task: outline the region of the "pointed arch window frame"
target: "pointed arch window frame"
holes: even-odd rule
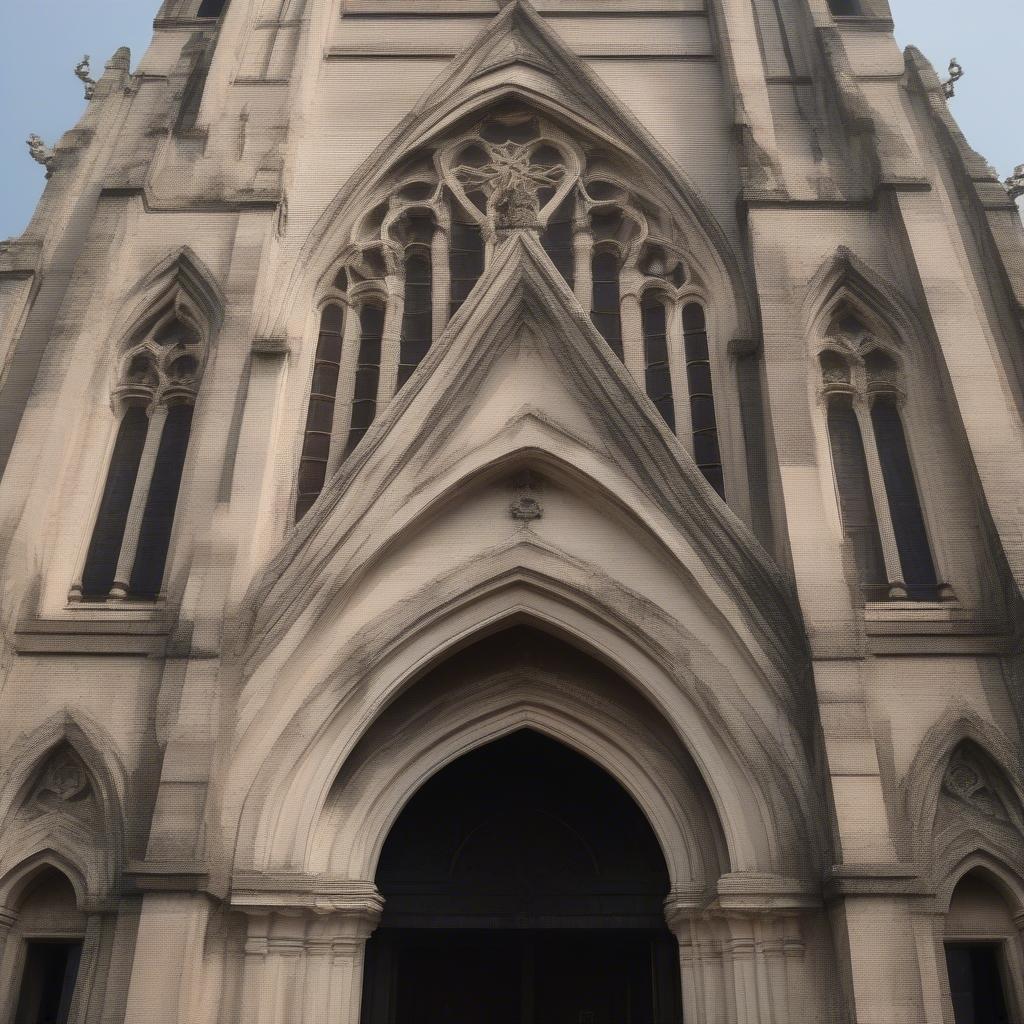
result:
[[[210,361],[213,336],[218,322],[211,323],[202,309],[183,288],[175,288],[150,305],[120,337],[111,360],[110,405],[111,416],[100,474],[88,520],[90,526],[79,555],[75,577],[68,594],[69,605],[121,603],[130,599],[133,604],[160,604],[165,598],[168,567],[172,564],[179,527],[180,488],[185,477],[191,443],[193,417],[203,377]],[[120,465],[130,486],[119,500],[123,520],[108,538],[116,553],[113,563],[102,567],[103,582],[110,575],[109,587],[94,590],[88,583],[97,539],[102,536],[104,504],[109,493],[120,441],[133,410],[142,410],[145,417],[139,450],[125,453],[130,462]],[[159,368],[155,381],[132,380],[132,368],[139,353],[160,361],[158,334],[175,323],[193,339],[168,348],[167,365]],[[146,593],[137,593],[139,584],[157,579],[156,574],[145,575],[147,567],[136,564],[143,544],[158,552],[161,570],[155,587],[145,586]],[[191,381],[178,380],[169,372],[173,364],[184,357],[192,360]],[[161,488],[173,497],[170,515],[161,517],[162,508],[155,496]],[[188,279],[197,276],[180,257],[175,268]],[[178,347],[184,349],[174,360],[169,356]]]
[[[905,339],[853,296],[842,290],[819,316],[818,336],[822,338],[812,361],[820,425],[827,449],[839,521],[842,526],[840,486],[831,451],[831,435],[828,419],[829,403],[838,399],[849,401],[857,420],[886,576],[887,594],[875,596],[864,594],[867,604],[906,603],[917,607],[955,604],[958,600],[945,572],[944,559],[932,518],[934,506],[933,497],[908,435],[917,432],[907,428],[918,419],[914,401],[920,386],[920,376],[910,356]],[[872,410],[878,400],[894,403],[903,436],[903,449],[912,474],[912,483],[921,519],[921,528],[934,576],[934,584],[910,584],[916,589],[933,591],[925,596],[913,596],[909,591],[897,536],[898,528],[890,506],[890,496]],[[856,351],[830,337],[827,328],[845,310],[865,325]],[[870,380],[865,364],[867,358],[878,351],[895,365],[897,378],[878,384]],[[825,375],[822,359],[829,352],[841,358],[851,372],[848,381],[830,380]]]

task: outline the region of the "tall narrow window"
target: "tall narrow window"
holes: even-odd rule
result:
[[[332,304],[325,307],[322,313],[299,470],[295,518],[298,523],[319,495],[324,485],[329,457],[341,355],[344,314],[341,306]]]
[[[415,250],[407,256],[405,267],[405,298],[403,312],[397,385],[400,390],[429,350],[432,337],[432,270],[429,250]]]
[[[656,297],[648,296],[641,309],[642,328],[645,360],[645,384],[647,393],[670,429],[675,430],[675,417],[668,358],[668,350],[666,332],[666,306]]]
[[[938,584],[902,421],[895,401],[890,395],[874,398],[871,409],[871,417],[904,581],[909,599],[924,600],[937,600]]]
[[[861,583],[866,595],[872,599],[882,599],[888,595],[888,582],[859,423],[848,396],[838,396],[829,400],[827,418],[829,439],[844,532],[852,545]]]
[[[156,597],[160,592],[189,436],[193,409],[201,374],[203,350],[201,336],[172,309],[154,317],[131,340],[128,351],[122,358],[122,373],[114,397],[124,410],[112,454],[103,495],[81,577],[72,593],[87,598]]]
[[[859,0],[828,0],[829,9],[833,16],[856,16],[863,14]]]
[[[699,303],[691,302],[682,311],[687,378],[691,416],[694,458],[699,469],[720,496],[725,499],[724,476],[718,435],[708,339],[704,309]]]
[[[575,259],[572,236],[572,223],[575,206],[575,197],[571,191],[552,215],[541,234],[541,244],[552,262],[571,288],[574,284],[575,270]]]
[[[484,248],[482,235],[479,225],[456,220],[452,225],[449,255],[450,271],[450,315],[454,316],[472,290],[484,270]]]
[[[378,389],[384,317],[384,307],[364,303],[359,312],[360,320],[360,340],[354,388],[350,426],[346,447],[346,454],[354,450],[374,420],[376,412],[376,398]]]
[[[130,579],[129,592],[132,596],[152,598],[158,595],[162,583],[191,427],[193,412],[192,404],[178,404],[170,408],[164,423],[140,530],[134,563]]]
[[[591,319],[599,332],[619,359],[623,359],[623,351],[621,329],[619,269],[617,255],[608,249],[598,249],[592,257],[592,298]]]
[[[85,597],[105,597],[113,584],[148,428],[148,419],[145,409],[137,404],[127,407],[122,417],[110,462],[105,486],[82,576],[82,592]]]

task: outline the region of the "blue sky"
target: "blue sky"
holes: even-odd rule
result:
[[[38,199],[44,182],[43,169],[29,159],[24,139],[33,131],[51,143],[76,122],[84,107],[81,84],[73,77],[72,68],[85,52],[92,56],[94,69],[99,70],[118,46],[129,45],[136,63],[150,39],[151,22],[160,0],[0,0],[0,149],[3,171],[0,193],[0,239],[22,232]],[[1024,106],[1019,76],[1024,32],[1024,3],[1014,0],[892,0],[898,42],[917,45],[942,74],[951,56],[958,57],[966,72],[951,105],[971,144],[1005,177],[1016,164],[1024,163]]]

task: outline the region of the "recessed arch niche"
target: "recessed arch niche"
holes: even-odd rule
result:
[[[611,669],[552,635],[520,623],[475,641],[428,672],[382,713],[351,754],[332,786],[314,844],[322,871],[334,876],[373,878],[385,901],[381,923],[367,945],[363,1011],[364,1024],[414,1024],[421,1020],[512,1019],[540,1024],[553,1013],[574,1020],[677,1019],[680,1002],[678,946],[664,919],[664,901],[672,892],[711,893],[725,861],[725,843],[708,791],[678,737],[650,703]]]

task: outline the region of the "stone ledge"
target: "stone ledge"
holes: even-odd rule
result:
[[[141,892],[209,892],[209,873],[206,867],[191,862],[165,861],[130,861],[124,872],[125,879],[132,887]]]
[[[79,607],[75,608],[75,618],[33,618],[20,621],[14,631],[14,645],[17,653],[98,654],[137,654],[161,656],[165,653],[172,627],[163,608],[125,609],[125,618],[111,617],[111,605],[103,604],[96,607],[96,612],[105,618],[79,617]],[[82,615],[90,615],[89,611],[82,609]]]
[[[874,863],[833,865],[828,871],[822,888],[826,901],[854,896],[934,896],[934,889],[922,879],[919,866],[912,863]]]

